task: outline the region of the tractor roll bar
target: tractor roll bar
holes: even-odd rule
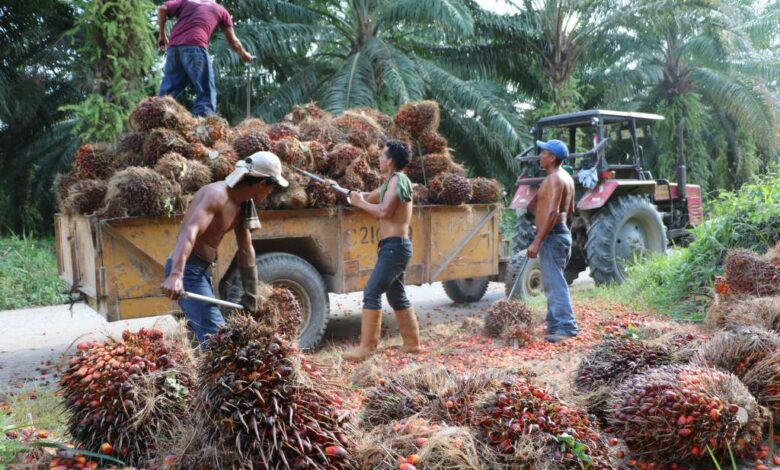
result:
[[[572,160],[579,158],[582,158],[594,155],[601,151],[609,140],[609,138],[605,138],[598,143],[593,149],[583,152],[579,153],[569,154],[569,159]],[[537,146],[532,146],[525,150],[515,158],[522,163],[525,163],[539,161],[540,157],[537,155],[528,157],[524,156]]]

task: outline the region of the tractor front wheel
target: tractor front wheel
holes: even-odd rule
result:
[[[651,253],[663,253],[667,249],[666,230],[659,213],[647,198],[637,195],[623,195],[612,200],[591,219],[586,246],[587,257],[591,275],[597,285],[623,282],[627,276],[627,267]]]

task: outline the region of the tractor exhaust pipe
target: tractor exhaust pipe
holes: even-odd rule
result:
[[[684,139],[685,119],[683,116],[679,121],[677,128],[677,155],[678,159],[677,166],[677,189],[680,202],[684,203],[687,199],[687,168],[685,162],[683,150],[684,144]]]

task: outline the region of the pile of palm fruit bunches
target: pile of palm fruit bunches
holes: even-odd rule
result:
[[[385,139],[395,139],[405,142],[413,153],[412,161],[405,170],[413,183],[416,204],[438,204],[491,203],[499,201],[501,190],[495,179],[467,178],[465,169],[454,161],[446,139],[439,132],[439,105],[431,100],[403,104],[394,118],[374,109],[350,109],[337,117],[313,104],[297,106],[279,123],[267,123],[257,118],[248,118],[234,127],[218,115],[197,119],[171,97],[152,97],[141,101],[129,118],[132,131],[121,136],[115,145],[104,143],[86,143],[77,150],[72,170],[57,176],[55,189],[61,211],[67,214],[97,214],[102,217],[159,216],[184,211],[193,194],[202,186],[225,178],[235,167],[237,161],[259,151],[270,151],[278,155],[285,167],[285,177],[291,182],[290,187],[271,196],[263,209],[289,209],[322,208],[346,204],[346,200],[330,189],[293,171],[293,166],[331,178],[346,188],[370,192],[380,186],[379,158]]]

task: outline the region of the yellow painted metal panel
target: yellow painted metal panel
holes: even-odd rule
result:
[[[72,230],[70,229],[71,219],[66,215],[58,213],[55,217],[55,242],[59,275],[66,281],[69,286],[73,286],[75,279],[75,269],[73,253],[75,251],[72,245]]]
[[[73,217],[71,226],[74,234],[75,258],[75,270],[76,282],[79,283],[81,291],[89,296],[98,297],[99,292],[98,277],[98,272],[100,261],[97,255],[93,235],[91,219],[86,217]]]

